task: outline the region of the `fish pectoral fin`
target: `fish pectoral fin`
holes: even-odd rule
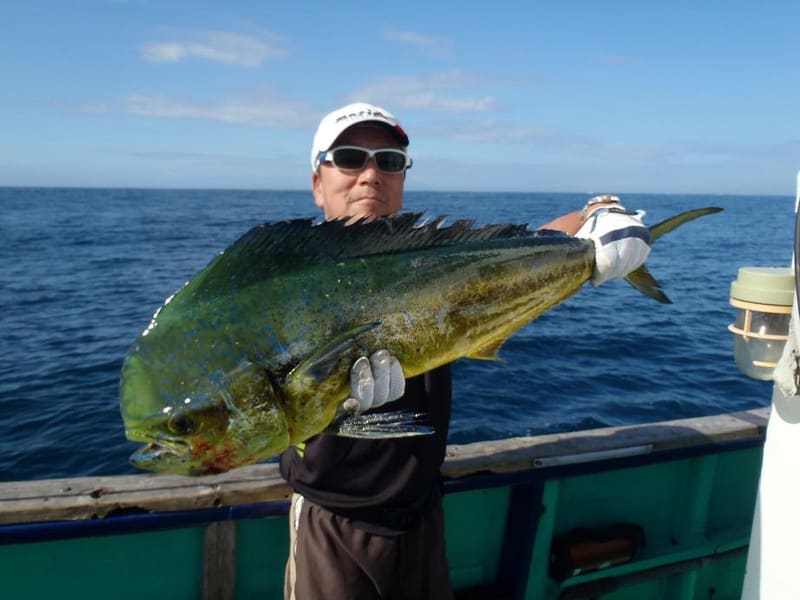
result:
[[[658,282],[647,269],[644,264],[632,272],[628,274],[625,278],[633,287],[645,295],[659,302],[666,304],[671,304],[672,302],[665,293]]]
[[[335,420],[323,433],[343,437],[362,439],[384,439],[425,435],[432,435],[435,429],[423,424],[425,413],[416,413],[409,411],[394,411],[380,413],[369,413],[345,416]]]
[[[505,339],[498,342],[494,342],[487,346],[478,349],[468,355],[467,357],[472,359],[498,362],[502,362],[498,355],[501,347],[505,341]]]
[[[355,328],[340,335],[321,347],[294,368],[289,376],[305,375],[317,382],[323,381],[330,376],[342,356],[351,353],[362,336],[370,332],[381,325],[378,320]]]

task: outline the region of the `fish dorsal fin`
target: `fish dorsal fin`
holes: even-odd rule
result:
[[[252,229],[226,250],[225,254],[252,255],[267,258],[279,258],[287,255],[310,261],[335,261],[350,258],[448,245],[460,242],[512,238],[535,235],[526,225],[512,224],[485,225],[478,228],[474,228],[474,221],[468,219],[458,220],[448,226],[443,226],[444,216],[425,221],[422,213],[401,213],[393,216],[379,218],[369,221],[363,220],[350,224],[344,221],[329,221],[317,223],[310,219],[300,219],[274,223],[266,223]]]
[[[346,259],[450,245],[463,242],[551,235],[552,232],[532,232],[525,225],[515,224],[486,225],[475,228],[473,220],[459,220],[443,227],[444,216],[424,222],[422,213],[401,213],[397,215],[349,224],[343,221],[330,221],[315,223],[313,219],[298,219],[260,225],[252,228],[216,258],[181,291],[184,300],[189,297],[196,301],[220,295],[286,272],[295,271],[305,266],[333,264]]]

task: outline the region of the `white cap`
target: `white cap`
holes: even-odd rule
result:
[[[321,152],[328,150],[340,135],[347,129],[356,124],[367,122],[375,122],[384,124],[389,127],[396,136],[403,147],[407,147],[409,143],[408,137],[396,118],[388,111],[380,107],[368,103],[356,102],[339,108],[329,113],[321,120],[313,140],[311,152],[311,162],[312,170],[316,170],[318,157]]]

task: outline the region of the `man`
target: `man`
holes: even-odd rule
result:
[[[295,490],[290,513],[291,539],[285,590],[286,599],[443,598],[453,597],[446,558],[439,472],[445,453],[451,406],[451,381],[449,364],[404,382],[400,365],[383,351],[354,364],[352,394],[363,410],[396,400],[380,410],[406,410],[425,413],[435,433],[424,436],[376,440],[352,439],[323,434],[281,455],[281,473]],[[313,196],[327,220],[372,218],[401,211],[406,170],[413,164],[407,152],[409,138],[393,115],[380,107],[358,102],[333,111],[322,119],[313,141],[311,156]],[[625,275],[645,261],[649,248],[640,217],[622,210],[617,197],[605,196],[592,199],[584,209],[555,220],[546,227],[576,234],[579,230],[596,241],[598,261],[593,284]]]

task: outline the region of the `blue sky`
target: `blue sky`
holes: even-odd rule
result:
[[[408,175],[407,190],[714,193],[793,195],[800,157],[800,2],[596,2],[509,2],[481,3],[457,2],[325,2],[117,0],[27,0],[0,5],[0,185],[268,189],[303,189],[309,187],[309,147],[318,119],[330,109],[354,100],[371,101],[396,113],[410,136],[415,165]]]

